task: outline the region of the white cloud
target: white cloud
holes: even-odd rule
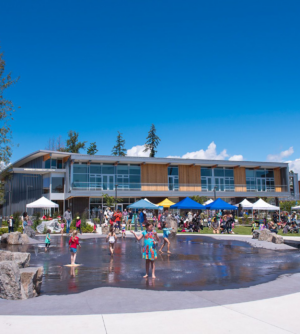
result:
[[[149,151],[144,153],[145,147],[144,145],[138,145],[131,148],[132,149],[127,150],[127,156],[144,157],[149,157]]]
[[[168,156],[168,158],[173,158],[192,159],[197,159],[218,160],[224,160],[230,156],[227,153],[227,150],[225,149],[218,154],[217,152],[216,145],[213,141],[212,143],[210,143],[206,150],[201,149],[201,150],[193,152],[189,152],[180,157],[181,156]],[[243,156],[241,155],[235,155],[229,158],[229,160],[243,160]]]
[[[242,161],[243,159],[243,155],[235,155],[231,156],[228,160],[233,161]]]
[[[293,147],[291,147],[287,150],[283,151],[276,155],[269,154],[267,157],[267,160],[270,161],[278,161],[276,162],[282,161],[283,158],[287,158],[288,157],[294,153],[294,151]]]
[[[296,173],[300,174],[300,158],[298,159],[296,159],[292,161],[287,161],[285,162],[289,163],[289,170],[293,170]]]

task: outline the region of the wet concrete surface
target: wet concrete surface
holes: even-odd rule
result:
[[[6,246],[5,249],[15,251],[26,251],[31,253],[31,266],[44,266],[44,274],[42,288],[42,295],[61,295],[78,293],[102,287],[138,289],[157,291],[200,291],[245,288],[274,280],[280,275],[300,273],[300,254],[299,250],[285,251],[278,251],[255,248],[247,243],[236,240],[217,240],[209,237],[193,236],[181,236],[171,240],[171,255],[163,254],[158,256],[156,263],[157,269],[156,273],[157,279],[144,279],[145,267],[145,262],[142,258],[141,250],[142,244],[137,242],[133,238],[119,239],[116,245],[115,254],[113,258],[109,254],[108,245],[103,238],[81,239],[82,248],[78,250],[77,262],[83,266],[73,268],[65,267],[70,261],[70,254],[68,248],[68,238],[57,236],[52,238],[49,252],[45,253],[43,244],[18,246]],[[40,240],[45,240],[42,236]]]

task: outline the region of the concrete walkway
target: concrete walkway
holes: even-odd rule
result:
[[[165,333],[180,334],[184,333],[191,334],[207,333],[212,334],[224,334],[228,333],[233,334],[251,334],[255,333],[270,334],[300,333],[300,326],[298,320],[297,314],[299,307],[300,293],[296,293],[290,295],[274,298],[237,304],[219,305],[214,305],[209,307],[197,309],[188,309],[177,311],[153,312],[149,313],[109,314],[102,315],[60,316],[0,316],[1,332],[6,333],[15,334],[19,333],[26,334],[30,334],[41,333],[42,331],[66,334],[71,333],[126,334],[140,333],[142,334]],[[143,301],[147,304],[147,299]]]

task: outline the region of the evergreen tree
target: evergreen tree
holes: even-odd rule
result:
[[[73,132],[74,131],[69,131],[68,133],[69,139],[67,139],[66,144],[66,148],[63,150],[66,152],[75,153],[79,153],[80,149],[85,149],[85,145],[86,141],[84,142],[79,142],[78,139],[79,133]]]
[[[145,148],[144,152],[146,152],[150,150],[150,157],[155,157],[155,155],[157,152],[157,150],[156,149],[160,141],[160,139],[156,134],[156,129],[154,124],[152,124],[150,130],[146,139]]]
[[[93,144],[92,142],[87,150],[87,154],[91,155],[95,155],[98,151],[96,144],[96,142],[93,142]]]
[[[112,151],[112,155],[117,156],[125,156],[126,154],[126,150],[124,146],[125,145],[125,141],[122,136],[122,133],[118,132],[117,141],[115,146],[113,147]]]

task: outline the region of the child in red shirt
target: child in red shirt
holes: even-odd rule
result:
[[[69,245],[71,254],[71,265],[75,265],[75,264],[77,249],[78,245],[80,248],[81,246],[79,243],[79,238],[77,236],[77,231],[73,231],[73,234],[69,241]]]

